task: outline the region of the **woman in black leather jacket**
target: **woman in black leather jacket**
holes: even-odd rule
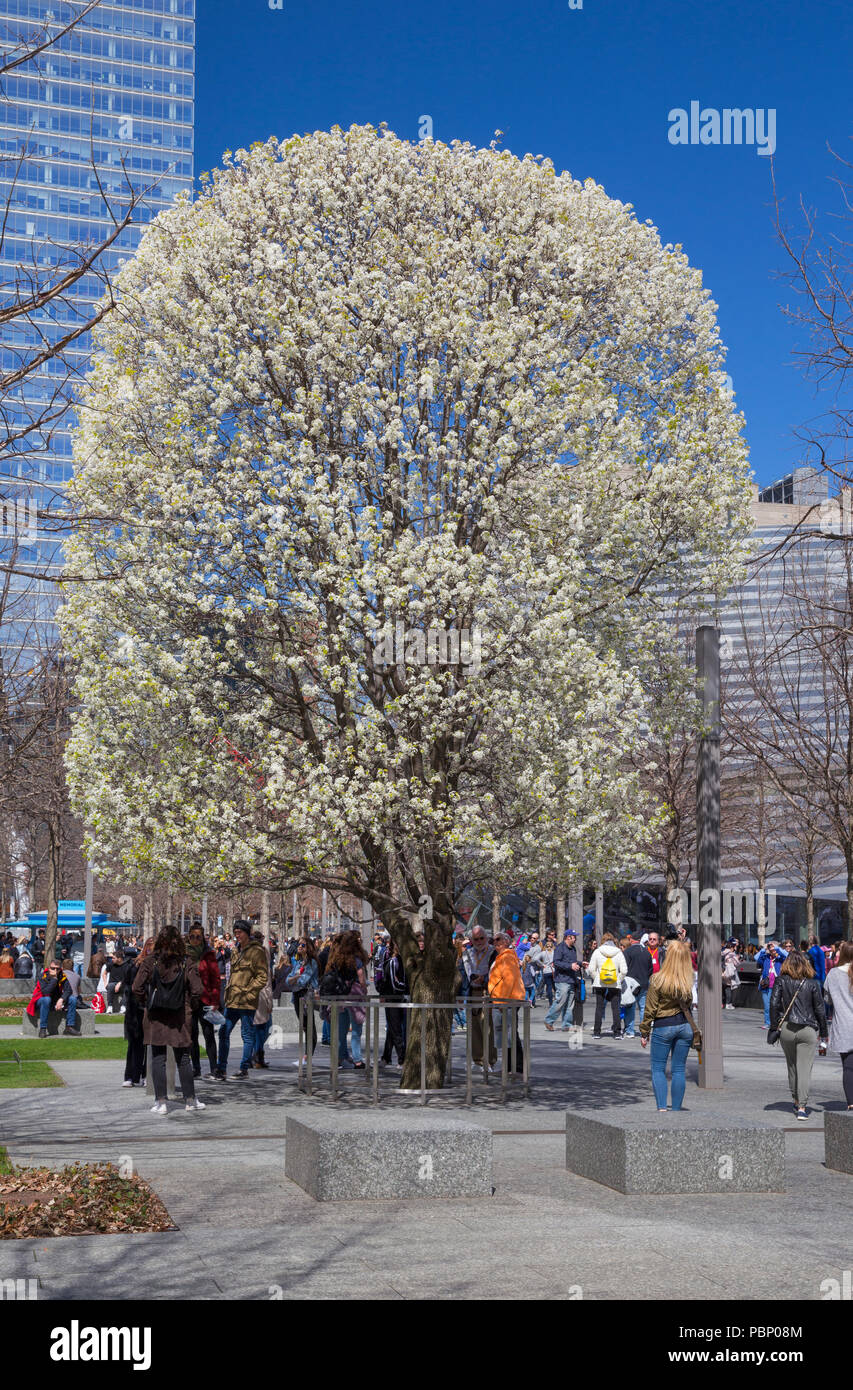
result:
[[[770,1030],[780,1030],[780,1041],[787,1063],[789,1084],[798,1120],[805,1121],[812,1069],[819,1039],[825,1044],[828,1030],[822,991],[809,958],[803,952],[791,951],[782,965],[780,973],[773,987],[770,1003]]]

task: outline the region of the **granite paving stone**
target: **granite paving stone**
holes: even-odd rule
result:
[[[420,1108],[417,1098],[386,1100],[381,1111],[401,1118],[443,1115],[492,1132],[492,1196],[446,1198],[439,1202],[402,1198],[319,1203],[285,1176],[287,1117],[302,1112],[330,1113],[330,1102],[308,1098],[296,1088],[294,1041],[270,1053],[271,1071],[255,1073],[245,1085],[198,1086],[209,1108],[195,1116],[174,1107],[165,1121],[151,1115],[143,1092],[122,1089],[123,1062],[53,1062],[65,1085],[61,1089],[0,1091],[0,1139],[18,1164],[113,1159],[126,1153],[158,1193],[179,1230],[145,1236],[74,1237],[0,1243],[0,1277],[37,1277],[42,1298],[138,1297],[213,1300],[269,1299],[271,1285],[287,1300],[508,1298],[569,1301],[569,1288],[582,1286],[584,1302],[600,1298],[665,1299],[821,1299],[821,1282],[850,1268],[849,1224],[843,1216],[853,1198],[853,1175],[824,1166],[825,1118],[846,1117],[838,1058],[816,1060],[808,1125],[796,1125],[779,1049],[768,1049],[756,1016],[724,1015],[726,1090],[700,1093],[690,1061],[686,1105],[698,1123],[769,1126],[785,1144],[785,1193],[658,1194],[647,1190],[628,1196],[565,1170],[565,1114],[573,1108],[600,1120],[641,1107],[656,1125],[647,1054],[634,1043],[605,1040],[570,1054],[564,1038],[546,1033],[538,1009],[533,1022],[533,1084],[528,1102],[516,1096],[503,1107],[494,1086],[467,1109],[456,1093]],[[342,1108],[370,1117],[373,1107],[351,1076]],[[328,1071],[328,1049],[317,1074]]]

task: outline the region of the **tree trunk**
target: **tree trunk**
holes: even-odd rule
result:
[[[538,924],[538,929],[540,938],[540,942],[544,942],[546,932],[547,920],[547,900],[544,896],[540,895],[539,901]]]
[[[759,949],[763,949],[766,942],[766,925],[767,921],[766,914],[765,889],[765,879],[762,873],[757,880],[758,889],[757,894],[757,930]]]
[[[52,817],[48,822],[48,895],[44,961],[45,966],[57,958],[58,918],[58,907],[61,871],[61,831],[57,821]]]
[[[166,915],[165,920],[167,925],[173,925],[174,892],[171,885],[167,888],[166,911]]]
[[[500,924],[500,913],[501,895],[498,888],[493,888],[492,893],[492,935],[496,934],[501,929]]]
[[[566,923],[566,901],[565,894],[561,894],[557,896],[556,915],[556,933],[558,942],[564,940]]]
[[[432,1012],[417,1010],[408,1011],[408,1026],[407,1045],[400,1085],[402,1089],[419,1089],[421,1085],[421,1028],[425,1027],[426,1088],[431,1089],[443,1088],[451,1039],[451,1010],[445,1008]],[[412,1002],[420,1004],[452,1003],[455,995],[456,953],[450,942],[451,932],[446,930],[446,942],[435,941],[427,958],[428,945],[422,954],[422,968],[410,981],[409,993]]]
[[[853,940],[853,866],[848,867],[847,886],[847,919],[845,936],[848,941]]]
[[[679,888],[677,868],[668,855],[666,868],[665,891],[665,898],[662,904],[662,928],[664,932],[670,927],[682,926],[681,897],[674,898],[673,894],[678,892]]]
[[[260,925],[266,947],[270,946],[270,894],[268,890],[263,890],[261,896],[261,912]]]
[[[440,913],[434,906],[432,918],[416,925],[424,931],[424,950],[420,950],[409,914],[383,913],[383,919],[400,954],[408,984],[408,994],[411,1002],[419,1004],[450,1004],[454,1002],[457,967],[457,954],[453,942],[453,914],[448,912]],[[421,1085],[421,1030],[423,1026],[427,1089],[443,1088],[451,1037],[451,1009],[444,1008],[431,1012],[424,1010],[407,1010],[407,1044],[400,1084],[402,1089],[419,1089]],[[439,896],[438,886],[432,895],[434,903]]]

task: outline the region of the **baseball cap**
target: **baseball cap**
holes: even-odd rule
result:
[[[573,930],[567,930],[565,933],[565,937],[568,938],[570,937],[576,939],[577,937],[577,932]]]

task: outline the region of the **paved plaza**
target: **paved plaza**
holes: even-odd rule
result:
[[[850,1207],[853,1179],[824,1167],[823,1111],[844,1108],[838,1058],[817,1059],[808,1124],[794,1122],[781,1051],[767,1047],[757,1012],[725,1014],[726,1090],[705,1094],[695,1086],[696,1054],[690,1054],[686,1107],[714,1122],[765,1123],[785,1133],[787,1191],[776,1195],[626,1196],[565,1171],[565,1109],[599,1112],[653,1108],[648,1055],[637,1040],[586,1039],[581,1051],[569,1051],[565,1035],[545,1033],[542,1007],[534,1012],[531,1098],[499,1103],[498,1089],[469,1109],[445,1098],[428,1103],[490,1128],[494,1138],[494,1192],[491,1198],[317,1203],[283,1175],[287,1108],[307,1105],[295,1082],[295,1040],[269,1056],[273,1070],[254,1073],[245,1084],[199,1084],[206,1112],[192,1115],[176,1104],[166,1120],[152,1116],[145,1092],[121,1089],[121,1062],[55,1062],[65,1089],[0,1092],[0,1138],[15,1165],[129,1159],[164,1201],[177,1229],[163,1234],[79,1237],[0,1242],[0,1278],[38,1278],[40,1299],[125,1298],[271,1299],[540,1298],[821,1299],[821,1283],[851,1267]],[[338,1104],[363,1106],[364,1098],[356,1089]],[[318,1069],[327,1068],[327,1049],[317,1048]],[[388,1103],[401,1110],[418,1102],[400,1098]]]

